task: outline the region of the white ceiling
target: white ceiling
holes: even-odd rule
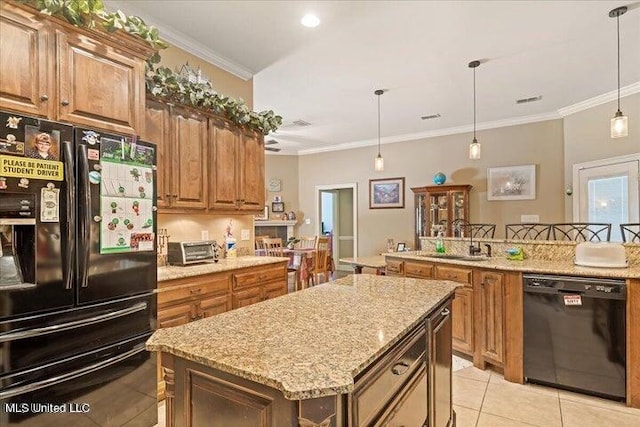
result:
[[[616,99],[616,20],[607,16],[610,10],[626,3],[615,1],[252,1],[104,1],[109,9],[119,8],[159,27],[162,38],[246,79],[254,76],[254,110],[272,109],[284,118],[284,124],[273,136],[284,154],[306,153],[377,144],[377,99],[373,92],[379,88],[388,90],[380,99],[382,144],[430,136],[471,131],[473,120],[473,72],[466,64],[477,59],[483,63],[476,69],[477,129],[560,117],[571,106],[599,96],[588,104]],[[621,46],[621,83],[623,95],[640,92],[640,1],[626,4],[630,10],[620,18]],[[316,29],[303,28],[299,22],[303,14],[313,10],[323,22]],[[541,101],[516,106],[515,99],[543,96]],[[419,117],[437,113],[442,117],[424,121]],[[302,119],[312,126],[298,127],[291,122]]]

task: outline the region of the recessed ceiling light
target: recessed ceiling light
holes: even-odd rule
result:
[[[320,20],[316,15],[312,14],[306,14],[301,20],[301,24],[306,27],[311,28],[317,27],[320,23]]]

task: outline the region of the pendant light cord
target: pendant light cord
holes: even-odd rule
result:
[[[380,153],[380,94],[377,94],[378,98],[378,156],[379,158],[381,154]]]
[[[473,103],[474,115],[473,136],[473,142],[476,142],[476,67],[474,67],[473,70]]]
[[[618,89],[618,95],[617,100],[618,108],[618,112],[620,112],[620,38],[619,23],[619,19],[620,15],[619,14],[616,16],[617,24],[617,65],[618,71],[617,75]]]

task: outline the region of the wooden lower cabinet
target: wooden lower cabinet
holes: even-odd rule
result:
[[[478,317],[477,340],[479,347],[478,351],[483,361],[492,363],[499,366],[503,366],[505,357],[504,344],[504,273],[491,272],[487,271],[477,271],[478,313]]]
[[[399,260],[395,259],[391,259],[387,256],[386,261],[385,274],[388,276],[404,276],[404,261]]]
[[[288,287],[287,279],[286,260],[281,263],[252,267],[167,281],[159,282],[158,297],[158,328],[164,328],[177,326],[225,312],[233,309],[247,306],[262,301],[286,294]],[[158,400],[164,399],[165,382],[158,362]],[[239,291],[231,291],[239,276],[246,287]]]
[[[469,355],[473,355],[474,350],[473,311],[473,289],[466,287],[455,290],[455,297],[452,303],[453,323],[452,330],[453,348],[457,351],[462,352]]]

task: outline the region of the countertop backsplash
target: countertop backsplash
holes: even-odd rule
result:
[[[573,260],[575,257],[575,248],[578,242],[545,240],[534,241],[473,238],[473,242],[476,247],[479,243],[483,254],[486,252],[485,244],[491,244],[493,257],[506,257],[505,251],[510,248],[519,247],[523,249],[525,259],[533,259],[551,261],[560,261]],[[452,254],[461,254],[468,255],[470,240],[467,238],[463,239],[459,238],[444,238],[445,248],[446,252]],[[630,266],[640,266],[640,244],[636,244],[624,243],[627,258]],[[424,237],[420,238],[421,244],[421,250],[435,252],[435,244],[437,239],[434,237]]]

